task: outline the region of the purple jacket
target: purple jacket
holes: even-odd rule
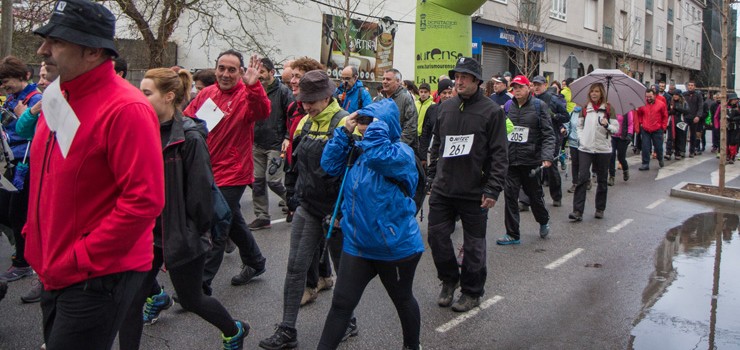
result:
[[[632,135],[634,132],[633,115],[633,111],[629,111],[627,114],[627,135]],[[613,134],[612,136],[618,138],[622,139],[623,132],[622,128],[624,124],[623,125],[624,116],[620,114],[617,115],[617,120],[620,128],[618,132]]]

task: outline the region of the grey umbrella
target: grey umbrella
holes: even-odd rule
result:
[[[597,69],[587,75],[576,80],[571,83],[570,87],[572,95],[572,101],[581,106],[585,106],[589,101],[589,89],[592,84],[597,83],[601,83],[605,86],[606,92],[606,99],[611,105],[614,110],[614,115],[619,114],[624,114],[631,110],[639,107],[645,105],[645,93],[646,89],[644,85],[638,81],[628,76],[620,70],[614,69]]]

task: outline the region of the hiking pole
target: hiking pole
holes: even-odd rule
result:
[[[347,163],[340,187],[336,202],[333,211],[332,216],[329,222],[329,227],[325,238],[324,245],[320,259],[320,262],[323,263],[328,246],[328,241],[332,236],[332,232],[334,228],[334,223],[336,219],[338,212],[343,193],[343,189],[345,185],[347,176],[353,162],[353,157],[355,146],[350,138],[350,149],[347,160]]]

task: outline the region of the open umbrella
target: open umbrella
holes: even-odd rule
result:
[[[606,89],[606,100],[611,104],[615,114],[624,114],[631,110],[639,107],[645,105],[645,93],[646,89],[644,85],[638,81],[630,77],[621,71],[616,69],[597,69],[587,75],[576,80],[569,86],[572,94],[572,101],[584,107],[589,101],[588,95],[590,86],[595,83],[602,83]]]

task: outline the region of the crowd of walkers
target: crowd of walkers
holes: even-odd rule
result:
[[[626,182],[631,178],[626,157],[630,145],[642,152],[641,170],[648,170],[654,158],[662,168],[665,161],[700,155],[706,147],[704,129],[712,129],[711,151],[719,154],[720,100],[704,98],[691,81],[685,94],[662,83],[646,92],[645,105],[620,115],[614,112],[602,83],[591,84],[585,104],[572,102],[571,79],[549,82],[545,77],[502,74],[484,80],[479,61],[461,56],[453,69],[439,79],[436,92],[425,82],[418,87],[397,69],[385,70],[378,96],[373,99],[354,67],[344,67],[337,85],[319,62],[306,56],[286,63],[280,77],[272,60],[228,50],[218,54],[215,67],[191,73],[181,67],[148,69],[138,88],[126,82],[127,66],[114,46],[115,17],[103,5],[86,0],[60,1],[47,23],[33,32],[44,40],[37,53],[44,59],[37,84],[32,81],[26,64],[11,55],[0,60],[0,78],[5,95],[2,112],[0,217],[15,248],[11,267],[0,276],[0,300],[11,282],[31,276],[35,284],[21,298],[24,303],[40,302],[45,349],[110,349],[118,336],[120,349],[139,349],[143,326],[153,324],[175,301],[222,332],[223,349],[242,349],[251,324],[234,318],[212,294],[212,283],[226,254],[238,250],[242,270],[230,279],[233,286],[244,285],[264,273],[269,265],[251,231],[272,228],[268,189],[275,194],[291,228],[281,316],[274,333],[258,342],[262,349],[286,349],[298,346],[297,318],[301,306],[316,300],[319,290],[335,289],[317,348],[332,349],[359,332],[355,310],[369,282],[378,275],[399,315],[404,349],[420,349],[421,314],[412,286],[424,248],[418,215],[428,194],[428,242],[441,286],[437,304],[462,313],[478,307],[485,292],[488,215],[503,191],[505,230],[495,243],[503,246],[521,244],[520,213],[531,210],[543,240],[551,235],[550,216],[542,184],[546,182],[554,208],[564,205],[561,174],[571,159],[573,204],[569,217],[574,223],[583,220],[587,195],[596,176],[594,218],[605,218],[608,186],[614,186],[617,168]],[[740,114],[735,93],[729,95],[727,162],[734,163],[740,141]],[[247,224],[239,203],[248,186],[251,190],[255,219]],[[452,238],[456,221],[462,221],[463,243],[456,253]],[[156,279],[165,266],[173,289],[167,291]]]

